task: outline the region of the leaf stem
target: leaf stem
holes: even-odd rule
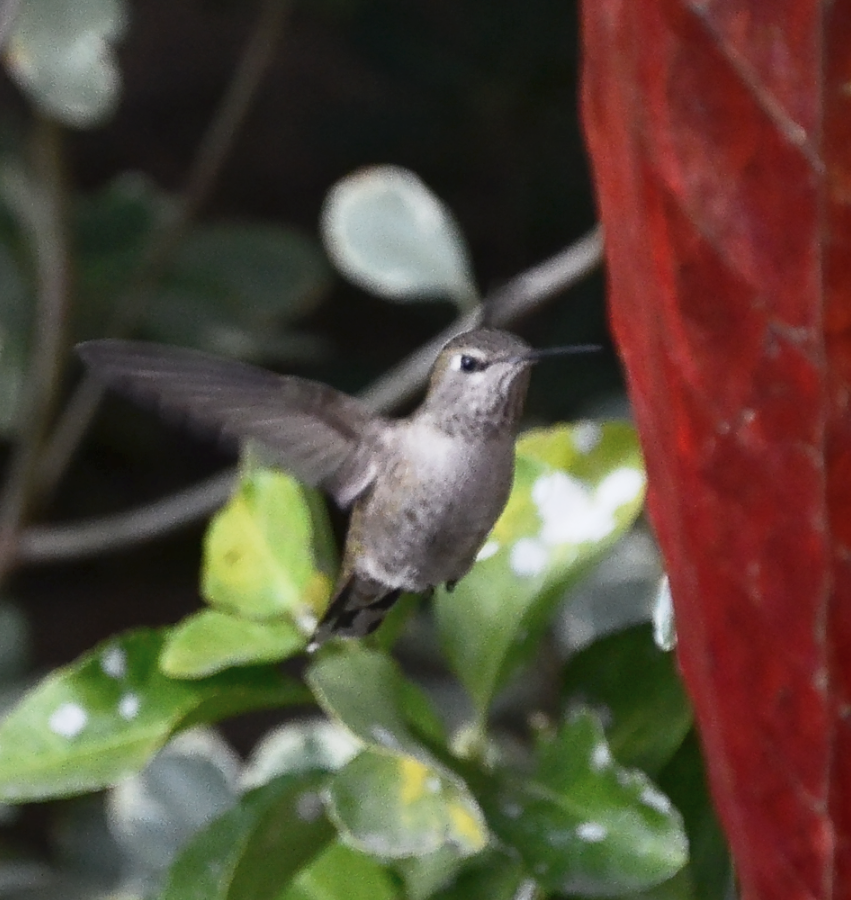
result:
[[[16,538],[22,523],[34,501],[39,451],[47,431],[61,376],[64,340],[71,288],[71,268],[67,229],[67,195],[62,154],[62,135],[60,125],[39,116],[35,121],[32,172],[8,169],[3,179],[4,193],[28,236],[34,262],[37,303],[31,358],[24,399],[19,410],[20,424],[0,503],[0,581],[14,562]]]
[[[156,502],[125,512],[66,525],[31,527],[22,535],[17,548],[19,563],[43,563],[78,558],[116,549],[161,536],[208,515],[225,502],[233,486],[236,470],[230,469]],[[524,272],[493,293],[487,300],[490,321],[497,325],[508,325],[539,307],[597,268],[602,261],[602,230],[597,226],[571,246],[543,263]],[[411,397],[425,382],[437,351],[454,335],[477,325],[477,313],[462,316],[451,326],[378,381],[360,396],[378,411],[387,412]]]
[[[117,302],[114,314],[107,330],[112,337],[126,334],[138,323],[145,309],[145,297],[165,271],[188,226],[207,200],[244,123],[252,102],[273,58],[292,0],[262,0],[261,6],[229,85],[200,143],[178,202],[164,214],[129,286]],[[67,403],[39,461],[39,491],[43,494],[51,493],[62,476],[82,439],[104,394],[104,386],[89,374],[85,374]]]

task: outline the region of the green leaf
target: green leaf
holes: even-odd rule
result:
[[[168,636],[160,662],[164,674],[177,678],[201,678],[234,666],[279,661],[298,653],[304,648],[305,636],[292,622],[285,619],[258,622],[216,610],[203,610],[185,618]]]
[[[227,812],[194,838],[185,848],[173,866],[159,900],[278,900],[283,889],[305,865],[326,847],[333,838],[334,830],[323,814],[320,793],[325,777],[324,773],[287,774],[247,794],[237,806]]]
[[[437,591],[435,608],[442,645],[453,668],[472,697],[482,718],[496,693],[535,649],[565,591],[605,555],[609,548],[633,523],[643,504],[645,479],[636,432],[627,423],[611,422],[556,426],[531,432],[518,441],[514,483],[509,502],[480,553],[478,563],[451,593]]]
[[[410,727],[411,722],[418,731],[439,742],[445,740],[442,727],[427,698],[416,686],[405,680],[395,663],[382,653],[355,646],[336,653],[322,653],[306,673],[306,679],[318,702],[329,715],[338,720],[366,745],[426,757],[425,751]]]
[[[521,861],[502,852],[484,852],[471,860],[459,871],[453,874],[450,883],[432,895],[433,900],[513,900],[520,897],[534,897],[533,892],[522,892],[522,885],[529,880]]]
[[[90,127],[101,122],[113,112],[117,104],[120,87],[120,76],[113,47],[124,31],[127,15],[123,0],[40,0],[20,4],[5,49],[5,63],[10,75],[46,115],[72,127]]]
[[[169,200],[151,181],[138,173],[126,173],[114,179],[98,191],[79,197],[72,221],[76,268],[76,288],[81,300],[80,309],[75,310],[76,338],[83,339],[102,336],[113,313],[117,295],[124,291],[128,282],[138,270],[143,256],[147,250],[152,232],[167,210]]]
[[[178,250],[173,267],[172,277],[181,282],[200,286],[208,295],[217,296],[236,316],[248,313],[259,324],[273,315],[277,321],[302,316],[314,308],[329,278],[329,272],[320,249],[312,238],[294,228],[258,222],[241,221],[199,226],[192,230]]]
[[[435,764],[430,765],[411,755],[365,749],[330,779],[327,795],[331,815],[347,842],[373,855],[394,858],[431,853],[446,844],[453,846],[461,856],[479,852],[487,844],[488,834],[478,806],[461,781]]]
[[[331,778],[328,789],[329,810],[347,842],[370,853],[394,858],[431,853],[447,843],[453,845],[462,856],[480,851],[488,841],[487,831],[479,808],[464,783],[433,757],[418,740],[417,734],[437,743],[443,739],[442,729],[422,692],[404,679],[391,660],[377,652],[354,647],[351,651],[322,655],[307,673],[307,679],[321,706],[368,746]]]
[[[613,762],[598,719],[588,711],[574,714],[553,739],[541,749],[537,771],[531,780],[506,778],[481,792],[480,799],[492,829],[504,843],[515,848],[538,883],[548,891],[591,896],[612,896],[649,888],[670,878],[687,863],[687,841],[680,817],[668,800],[641,772],[621,768]]]
[[[660,784],[681,811],[689,841],[690,851],[689,869],[691,876],[694,900],[723,900],[735,895],[735,880],[730,854],[724,834],[719,823],[709,793],[697,734],[692,731],[659,777]]]
[[[336,771],[356,755],[361,745],[347,729],[335,722],[316,718],[287,723],[267,733],[255,747],[242,773],[241,782],[243,786],[256,787],[269,781],[278,775],[319,770]]]
[[[656,648],[650,625],[641,625],[597,640],[571,658],[564,671],[563,696],[567,705],[582,704],[605,710],[607,738],[613,754],[622,765],[639,767],[654,776],[669,761],[683,741],[692,724],[691,708],[678,673],[673,655]]]
[[[403,301],[433,297],[453,299],[462,309],[474,307],[479,300],[462,234],[447,208],[414,173],[402,168],[384,165],[362,169],[338,182],[329,192],[323,208],[321,224],[326,250],[337,268],[352,281],[367,290],[391,300]]]
[[[285,618],[296,625],[306,634],[312,630],[330,595],[335,567],[332,537],[324,505],[316,492],[308,490],[287,474],[276,470],[253,468],[243,474],[236,492],[226,506],[214,517],[205,537],[202,591],[208,602],[224,611],[255,619]]]
[[[452,844],[445,844],[431,853],[398,859],[394,867],[404,881],[406,900],[425,900],[450,883],[464,865],[472,859],[477,860],[488,853],[486,849],[473,857],[462,856]]]
[[[630,893],[629,900],[695,900],[695,895],[688,865],[679,871],[671,878],[651,888],[635,893]],[[726,894],[727,899],[735,894]]]
[[[366,855],[339,843],[333,843],[302,870],[288,888],[276,900],[348,900],[396,900],[400,894],[384,867]]]
[[[120,277],[127,278],[127,272],[117,271],[121,265],[136,262],[139,251],[146,243],[157,221],[167,208],[168,198],[146,177],[138,173],[123,173],[98,190],[78,198],[74,219],[75,241],[77,252],[93,270],[89,277],[96,273],[103,279],[103,272],[108,270],[110,277],[106,282],[112,287]]]
[[[107,801],[109,828],[123,851],[121,855],[134,860],[134,870],[163,874],[189,839],[235,804],[239,795],[237,788],[240,760],[233,750],[211,727],[200,727],[185,731],[169,741],[140,772],[120,781],[110,790]]]
[[[310,356],[317,348],[316,340],[300,334],[297,341],[283,329],[286,324],[311,311],[320,301],[330,281],[330,271],[316,241],[297,230],[264,223],[245,221],[196,226],[179,246],[175,260],[151,300],[145,321],[145,333],[156,339],[213,352],[263,361],[268,358]]]
[[[70,666],[55,671],[28,693],[0,724],[0,801],[21,802],[80,793],[106,787],[140,770],[176,730],[189,724],[216,720],[243,711],[304,701],[304,689],[272,668],[241,669],[193,682],[169,679],[156,665],[163,645],[163,633],[140,629],[106,642]]]

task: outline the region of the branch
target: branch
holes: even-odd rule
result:
[[[119,548],[160,536],[210,514],[225,502],[233,486],[236,470],[230,469],[169,497],[134,510],[100,518],[61,526],[31,527],[19,539],[17,561],[21,563],[44,563],[77,558]],[[489,320],[496,325],[506,326],[543,305],[550,298],[566,289],[598,267],[602,258],[602,231],[597,227],[561,253],[515,278],[487,298]],[[447,340],[478,323],[479,313],[461,316],[455,323],[364,392],[360,397],[378,411],[388,411],[404,402],[425,384],[436,354]]]
[[[61,149],[61,132],[59,126],[45,118],[37,118],[34,129],[35,145],[33,173],[8,169],[3,179],[4,193],[28,236],[34,258],[37,302],[30,366],[26,381],[26,394],[18,412],[20,423],[0,504],[0,582],[14,562],[16,539],[22,523],[34,500],[38,457],[47,428],[61,375],[61,364],[70,289],[70,265],[65,208],[66,197]]]
[[[110,335],[121,336],[132,330],[144,313],[146,296],[165,271],[182,239],[186,229],[208,198],[230,152],[270,63],[283,28],[285,17],[292,4],[291,0],[264,0],[229,85],[202,139],[188,174],[186,184],[176,205],[164,215],[129,287],[117,302],[114,316],[107,330]],[[62,476],[90,424],[104,393],[103,384],[86,372],[69,400],[44,450],[39,466],[39,488],[42,494],[50,494]]]
[[[229,469],[191,487],[173,494],[166,498],[135,510],[66,525],[34,526],[26,529],[19,541],[17,562],[40,563],[74,559],[124,547],[155,538],[205,517],[225,502],[232,491],[236,475],[235,469]]]
[[[602,229],[598,226],[557,255],[519,275],[489,295],[483,303],[489,324],[506,327],[541,306],[554,295],[563,291],[596,268],[602,260]],[[435,358],[446,342],[457,335],[478,325],[481,317],[481,310],[475,310],[458,319],[448,328],[398,366],[390,370],[361,396],[364,401],[377,409],[393,408],[412,398],[426,382]]]

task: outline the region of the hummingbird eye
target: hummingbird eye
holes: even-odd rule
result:
[[[482,360],[474,356],[463,354],[457,358],[457,368],[461,371],[468,373],[480,371],[486,368],[486,363]]]

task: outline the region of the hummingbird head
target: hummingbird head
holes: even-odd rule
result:
[[[513,430],[520,416],[529,381],[529,368],[535,360],[535,354],[527,343],[512,334],[496,329],[483,328],[464,333],[450,340],[441,351],[432,370],[427,395],[421,411],[447,433]]]

